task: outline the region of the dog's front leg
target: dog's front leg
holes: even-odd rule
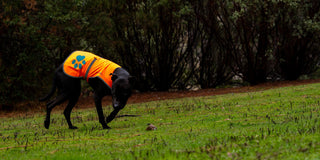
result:
[[[102,98],[100,96],[96,95],[95,96],[95,102],[97,113],[98,113],[99,121],[103,127],[103,129],[110,129],[110,128],[107,124],[104,119],[103,111],[101,102]]]
[[[106,122],[109,123],[114,119],[120,110],[121,109],[114,109],[106,119]]]

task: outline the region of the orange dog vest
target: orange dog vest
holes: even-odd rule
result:
[[[71,77],[78,78],[82,78],[88,81],[90,77],[91,78],[98,77],[103,80],[108,87],[112,88],[112,79],[111,81],[112,74],[116,68],[120,68],[121,66],[113,62],[106,59],[100,57],[89,52],[81,51],[75,51],[67,58],[63,64],[63,70],[65,74]]]

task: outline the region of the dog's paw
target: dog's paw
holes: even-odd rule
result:
[[[49,129],[50,121],[45,120],[44,123],[45,128],[48,129]]]
[[[75,126],[71,126],[71,127],[68,128],[70,129],[77,129],[79,128]]]
[[[102,127],[104,128],[102,129],[110,129],[112,128],[107,125]]]

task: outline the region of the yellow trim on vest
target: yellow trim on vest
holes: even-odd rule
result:
[[[112,87],[112,79],[111,81],[112,74],[116,68],[120,68],[122,67],[113,62],[106,59],[100,57],[92,53],[83,51],[75,51],[67,58],[63,64],[63,70],[65,74],[72,77],[85,79],[86,73],[87,75],[87,81],[91,78],[98,77],[102,79],[111,89]],[[93,60],[96,59],[95,61]],[[89,71],[87,70],[90,69]]]

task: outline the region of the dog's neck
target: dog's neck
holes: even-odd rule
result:
[[[130,75],[125,69],[121,68],[116,68],[114,72],[113,71],[113,75],[116,75],[120,78],[128,78]]]

